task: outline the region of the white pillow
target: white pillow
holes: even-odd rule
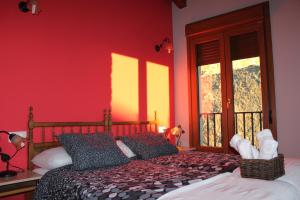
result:
[[[72,160],[68,153],[67,153],[63,147],[55,147],[57,148],[52,148],[44,151],[36,155],[32,160],[33,164],[41,168],[46,169],[53,169],[70,164],[72,164]]]
[[[125,155],[129,158],[135,157],[136,156],[128,146],[124,144],[121,140],[117,140],[116,143],[117,145]]]
[[[32,171],[35,173],[41,175],[43,175],[49,171],[51,170],[47,169],[41,168],[37,168]]]

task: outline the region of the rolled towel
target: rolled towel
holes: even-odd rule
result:
[[[256,134],[256,138],[257,138],[259,144],[259,148],[260,148],[262,141],[266,139],[273,139],[273,137],[272,133],[270,129],[265,129],[261,131]]]
[[[238,151],[243,159],[251,159],[253,158],[252,153],[252,146],[248,140],[244,139],[243,139],[239,141],[237,145]]]
[[[238,147],[237,146],[238,142],[242,140],[242,138],[237,132],[232,138],[230,142],[230,146],[236,150],[237,151],[238,151]]]
[[[278,142],[273,139],[264,139],[261,144],[260,148],[259,159],[264,159],[269,160],[273,158],[274,156],[277,157],[278,155],[277,151],[278,143]]]
[[[254,159],[258,159],[259,157],[259,152],[252,144],[251,146],[251,151],[253,160]]]

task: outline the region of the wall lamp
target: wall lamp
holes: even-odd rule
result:
[[[22,138],[21,136],[11,133],[10,135],[10,133],[6,131],[0,130],[0,134],[1,133],[7,134],[10,141],[15,147],[16,148],[16,152],[11,156],[10,156],[7,154],[2,152],[2,150],[0,147],[0,152],[1,160],[4,162],[6,162],[6,170],[0,172],[0,177],[9,177],[17,175],[17,172],[12,170],[9,170],[9,162],[18,152],[20,150],[25,147],[25,138]]]
[[[166,38],[164,38],[160,44],[155,45],[155,50],[158,52],[162,49],[168,50],[166,51],[170,54],[173,50],[173,45],[171,41],[167,36]]]
[[[38,0],[29,0],[25,1],[20,1],[18,5],[20,11],[25,13],[31,10],[31,12],[34,16],[35,15],[39,14],[41,10],[40,9],[38,5]]]

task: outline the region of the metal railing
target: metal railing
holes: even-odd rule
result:
[[[236,112],[234,113],[235,123],[235,133],[242,133],[244,138],[246,138],[250,140],[253,146],[256,142],[255,137],[255,133],[262,130],[263,126],[263,120],[262,111],[256,111],[254,112]],[[239,123],[239,121],[242,121],[242,124]]]
[[[200,113],[200,142],[202,146],[218,147],[222,147],[222,113],[217,112],[213,113]],[[252,112],[235,112],[234,117],[235,133],[240,133],[245,138],[251,141],[252,145],[256,144],[255,133],[262,130],[263,126],[263,115],[262,111],[256,111]]]
[[[217,112],[213,113],[201,113],[200,116],[200,134],[200,142],[202,146],[211,146],[216,147],[222,145],[222,138],[221,129],[222,119],[222,113],[218,113]]]

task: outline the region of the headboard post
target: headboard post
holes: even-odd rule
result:
[[[104,112],[104,130],[105,132],[108,131],[108,126],[107,113],[105,108],[103,112]]]
[[[33,165],[30,161],[31,161],[33,155],[30,153],[34,151],[33,146],[33,107],[31,106],[29,107],[28,124],[28,131],[29,135],[28,150],[28,161],[29,159],[28,165],[28,169],[32,169]]]
[[[111,109],[108,109],[108,131],[111,132],[112,128],[112,120]]]
[[[159,131],[158,130],[158,123],[157,116],[157,112],[155,109],[154,113],[154,117],[155,127],[155,132]]]

